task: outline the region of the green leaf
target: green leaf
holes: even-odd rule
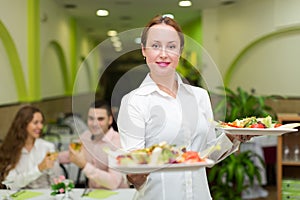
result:
[[[57,193],[53,191],[53,193],[52,191],[50,195],[52,196],[55,196]]]
[[[209,182],[214,182],[214,181],[216,178],[217,174],[219,170],[219,166],[217,165],[213,166],[209,171],[208,178]]]
[[[260,185],[262,181],[262,179],[261,174],[259,168],[256,168],[254,172],[254,175],[257,179],[259,183]]]
[[[229,88],[225,87],[218,87],[219,90],[225,91],[225,95],[221,95],[221,96],[226,98],[221,98],[221,102],[217,105],[216,112],[223,111],[227,110],[226,111],[225,121],[227,122],[230,121],[234,121],[235,119],[239,119],[247,117],[255,116],[260,117],[264,117],[268,115],[273,116],[271,117],[276,117],[276,115],[274,116],[272,108],[266,105],[266,99],[274,99],[273,97],[269,96],[255,96],[255,95],[244,90],[240,87],[238,87],[235,92]],[[224,106],[223,108],[221,107]]]
[[[223,179],[226,175],[227,171],[226,168],[221,168],[219,171],[219,172],[216,182],[217,180],[217,184],[222,184],[223,180]]]
[[[246,105],[247,103],[248,96],[246,92],[244,91],[239,87],[238,87],[237,91],[238,89],[238,95],[239,93],[241,105],[240,106]]]
[[[246,160],[246,158],[244,161],[246,169],[245,171],[247,176],[248,176],[251,186],[252,184],[253,186],[255,174],[255,167],[254,163],[250,160]]]
[[[236,182],[235,187],[237,192],[242,192],[243,188],[244,180],[244,173],[245,171],[243,166],[242,165],[238,165],[236,168]]]
[[[220,102],[218,102],[218,103],[214,109],[214,112],[218,112],[217,113],[225,110],[226,108],[226,98],[222,98]]]
[[[233,181],[234,173],[235,175],[235,170],[236,162],[233,160],[232,162],[228,163],[227,168],[228,169],[227,176],[227,180],[229,181]]]

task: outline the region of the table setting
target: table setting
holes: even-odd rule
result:
[[[136,190],[134,189],[128,188],[113,190],[98,189],[80,188],[73,188],[68,194],[71,200],[93,200],[97,199],[112,200],[129,199],[128,200],[132,199]],[[63,200],[65,196],[65,194],[50,195],[52,191],[49,187],[49,189],[31,189],[17,190],[19,191],[13,190],[9,190],[1,189],[0,192],[0,200],[5,200],[7,196],[8,193],[9,195],[11,200],[46,200],[44,199],[51,200]]]

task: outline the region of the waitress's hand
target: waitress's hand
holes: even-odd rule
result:
[[[47,153],[41,163],[38,165],[38,169],[42,172],[45,170],[53,168],[54,165],[56,161],[56,159],[53,159],[53,156],[48,154],[49,153]]]
[[[238,135],[226,134],[227,136],[231,141],[236,140],[237,140],[243,143],[249,141],[251,138],[257,136],[255,135]]]
[[[137,190],[144,184],[147,179],[147,176],[150,174],[127,174],[127,176],[126,176],[128,181],[132,184],[134,185],[134,186]]]

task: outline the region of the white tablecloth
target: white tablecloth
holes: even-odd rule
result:
[[[132,200],[135,192],[137,190],[133,189],[120,189],[116,190],[113,190],[117,192],[118,193],[110,196],[110,197],[104,199],[107,200]],[[38,189],[36,190],[30,190],[33,191],[42,192],[43,194],[43,195],[29,199],[32,200],[56,200],[56,198],[55,197],[50,195],[51,191],[50,189]],[[79,189],[75,188],[77,189],[73,189],[70,196],[74,199],[72,200],[95,200],[95,199],[87,197],[81,197],[82,193],[83,193],[84,189]],[[7,193],[7,190],[0,190],[0,195],[1,195],[0,199],[2,200]],[[10,193],[11,194],[15,192],[16,191],[9,191]]]

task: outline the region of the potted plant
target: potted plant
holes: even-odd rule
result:
[[[253,93],[255,92],[249,93],[238,86],[236,92],[226,87],[220,87],[219,89],[225,91],[225,96],[221,96],[221,101],[219,101],[214,110],[214,113],[220,113],[216,115],[220,115],[222,112],[226,114],[222,117],[226,122],[233,121],[236,119],[239,119],[252,116],[265,117],[269,115],[274,119],[276,118],[272,108],[266,104],[266,100],[274,98],[271,96],[258,96]]]
[[[252,161],[257,157],[261,165],[260,166],[265,166],[264,160],[259,155],[252,151],[243,151],[245,152],[238,151],[225,159],[210,169],[208,173],[208,179],[210,184],[213,197],[215,200],[230,199],[235,200],[242,199],[242,191],[254,185],[254,181],[257,180],[261,185],[261,180],[260,167]],[[219,88],[224,90],[226,95],[222,97],[221,101],[217,105],[214,111],[216,113],[223,111],[226,111],[223,117],[224,121],[228,122],[247,117],[255,116],[260,117],[265,117],[269,115],[274,119],[272,108],[265,104],[266,99],[273,98],[269,96],[257,96],[252,93],[249,93],[239,87],[238,87],[236,92],[228,88]]]
[[[237,152],[231,155],[218,164],[211,168],[208,175],[208,179],[211,186],[211,191],[214,199],[219,200],[227,200],[229,199],[234,200],[238,200],[242,199],[242,192],[246,189],[254,184],[255,178],[260,184],[261,180],[260,168],[253,163],[252,159],[256,157],[258,158],[262,165],[264,165],[264,162],[260,156],[255,153],[251,151],[245,151],[243,152]]]

